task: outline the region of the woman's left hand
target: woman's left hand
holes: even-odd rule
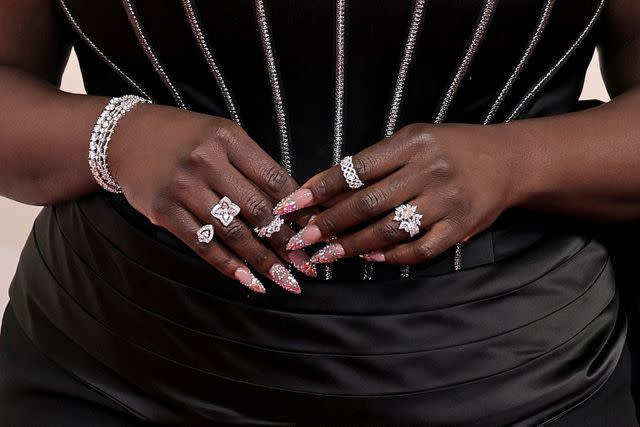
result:
[[[338,237],[312,257],[312,262],[329,263],[341,258],[361,255],[367,260],[397,265],[421,263],[432,259],[451,247],[490,226],[501,213],[517,201],[518,182],[515,178],[521,171],[520,158],[515,155],[510,139],[498,127],[474,125],[444,125],[414,124],[406,127],[389,137],[353,156],[353,164],[358,176],[366,185],[354,191],[349,189],[339,164],[314,176],[290,196],[282,200],[274,210],[277,214],[288,213],[310,206],[331,206],[312,219],[308,225],[289,241],[287,249],[293,250]],[[405,226],[401,229],[401,221],[394,219],[396,207],[407,204],[415,206],[418,217],[412,217],[412,209],[406,209]],[[412,220],[421,229],[419,237],[412,240],[409,231]]]

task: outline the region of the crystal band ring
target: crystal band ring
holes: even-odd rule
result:
[[[284,224],[284,220],[281,215],[276,215],[270,223],[263,227],[256,227],[254,230],[259,237],[263,237],[270,238],[274,234],[280,231],[283,224]]]
[[[206,224],[199,229],[196,234],[199,242],[202,243],[208,244],[209,243],[213,240],[214,234],[215,234],[213,226],[210,224]]]
[[[227,227],[240,212],[240,207],[234,203],[225,195],[211,210],[211,215],[220,221],[224,227]]]
[[[411,238],[420,232],[421,220],[423,215],[416,213],[417,209],[417,205],[403,204],[395,208],[395,215],[393,219],[394,221],[399,222],[399,229],[408,232]]]
[[[362,187],[365,185],[358,175],[353,163],[352,156],[348,156],[341,160],[340,165],[341,170],[344,178],[349,188],[353,189],[357,189]]]

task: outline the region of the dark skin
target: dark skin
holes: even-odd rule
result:
[[[345,257],[368,253],[391,264],[410,264],[427,261],[490,225],[503,210],[515,206],[611,222],[640,218],[640,125],[634,119],[640,104],[640,4],[633,0],[610,0],[604,16],[606,35],[600,46],[603,72],[613,102],[581,113],[488,126],[415,124],[399,130],[395,135],[353,156],[362,180],[376,183],[356,191],[348,192],[338,168],[328,169],[301,186],[312,191],[311,205],[331,205],[312,220],[322,239],[338,235]],[[268,240],[260,240],[250,229],[269,223],[276,202],[300,186],[235,123],[224,119],[157,105],[139,105],[121,121],[109,149],[111,170],[130,203],[150,221],[172,232],[223,274],[242,281],[238,273],[247,263],[263,275],[274,279],[271,268],[291,259],[284,246],[294,233],[288,226]],[[71,47],[52,11],[55,2],[45,0],[0,0],[0,162],[0,195],[35,205],[51,204],[79,197],[99,189],[89,171],[86,158],[89,133],[108,99],[102,97],[66,94],[57,88]],[[426,235],[410,242],[406,233],[389,227],[392,207],[407,202],[418,205]],[[242,214],[226,229],[212,219],[202,200],[216,201],[224,193],[241,206]],[[194,234],[201,225],[212,222],[216,230],[215,244],[199,245]],[[384,219],[354,234],[349,230],[378,216]],[[249,156],[250,162],[243,161],[239,153]],[[306,224],[305,216],[296,219]]]

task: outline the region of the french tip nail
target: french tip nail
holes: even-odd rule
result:
[[[249,269],[244,267],[240,267],[235,271],[234,276],[241,284],[253,291],[262,294],[266,293],[266,289],[258,278],[253,275]]]
[[[341,244],[336,242],[337,243],[332,243],[326,246],[314,254],[311,258],[311,263],[316,263],[323,264],[332,263],[340,259],[345,255],[345,251]]]
[[[301,293],[301,289],[297,281],[294,276],[290,273],[284,265],[278,263],[273,265],[269,271],[270,276],[273,281],[284,289],[292,293],[297,294]]]

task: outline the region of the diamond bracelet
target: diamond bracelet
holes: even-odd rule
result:
[[[121,97],[115,97],[110,100],[98,119],[93,129],[90,140],[88,157],[89,167],[94,178],[104,190],[114,193],[122,193],[122,189],[117,183],[109,171],[107,160],[107,150],[112,137],[119,120],[139,103],[149,103],[152,101],[133,95],[126,95]]]

